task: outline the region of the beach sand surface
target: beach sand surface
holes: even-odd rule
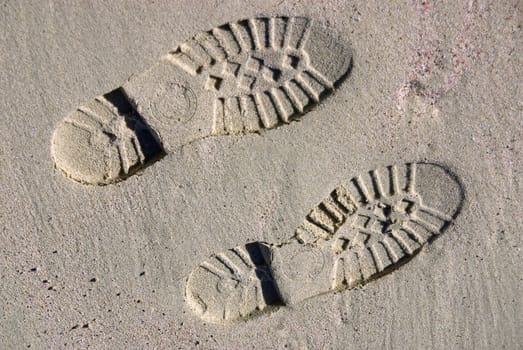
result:
[[[187,349],[520,349],[523,343],[522,202],[523,157],[521,3],[517,1],[184,1],[0,1],[0,349]],[[160,57],[196,34],[240,19],[275,15],[304,17],[320,20],[351,44],[352,69],[333,92],[293,123],[258,133],[209,137],[182,146],[124,181],[104,186],[84,185],[67,178],[55,167],[50,148],[53,132],[62,119],[83,103],[112,90],[156,63]],[[238,323],[213,324],[195,315],[185,298],[187,278],[196,266],[213,254],[253,241],[282,242],[292,236],[304,217],[338,185],[378,167],[420,161],[440,163],[458,177],[464,191],[461,211],[441,236],[423,248],[412,260],[392,272],[354,289],[321,294]]]

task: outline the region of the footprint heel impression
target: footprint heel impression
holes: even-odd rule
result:
[[[179,45],[146,71],[130,78],[122,87],[87,102],[60,122],[51,140],[51,152],[57,168],[66,176],[81,183],[103,185],[118,182],[182,146],[210,136],[235,135],[258,132],[287,124],[301,116],[331,93],[348,74],[352,60],[349,44],[321,22],[306,17],[258,17],[227,23],[196,35]]]
[[[408,163],[379,168],[360,175],[337,187],[327,197],[311,210],[287,241],[272,244],[261,242],[250,243],[212,256],[196,267],[189,275],[186,285],[186,300],[192,311],[206,321],[217,323],[228,323],[240,320],[245,320],[283,305],[292,305],[321,294],[349,289],[366,283],[396,269],[416,255],[422,248],[444,232],[460,212],[464,196],[463,189],[456,176],[443,166],[430,163]]]

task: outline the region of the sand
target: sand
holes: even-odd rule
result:
[[[134,1],[102,3],[21,1],[0,3],[0,110],[3,116],[0,126],[0,228],[0,348],[100,348],[305,349],[425,349],[517,349],[521,347],[522,302],[521,253],[522,104],[518,92],[521,88],[521,9],[517,1],[376,2],[261,1],[257,2]],[[207,137],[181,146],[142,170],[118,183],[102,186],[81,184],[64,176],[52,156],[51,139],[61,121],[83,103],[120,86],[147,69],[184,40],[226,23],[252,17],[280,15],[318,19],[350,43],[353,64],[349,74],[329,96],[320,101],[297,121],[259,133]],[[283,242],[291,237],[307,215],[338,186],[370,170],[412,162],[435,162],[456,175],[463,190],[463,202],[458,214],[439,237],[427,244],[408,262],[379,278],[343,291],[330,291],[235,322],[212,323],[197,316],[187,299],[187,279],[200,264],[214,254],[252,242]],[[437,194],[440,183],[428,181],[422,187]]]

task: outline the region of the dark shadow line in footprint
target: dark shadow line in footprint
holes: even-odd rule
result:
[[[284,305],[277,285],[274,279],[270,265],[270,256],[271,252],[268,246],[260,242],[253,242],[245,245],[245,248],[249,255],[252,261],[256,266],[256,274],[261,283],[262,292],[266,305]]]
[[[153,130],[149,126],[142,116],[131,104],[122,88],[118,88],[103,95],[105,99],[111,103],[118,111],[120,115],[124,116],[126,125],[135,132],[136,138],[142,153],[145,159],[144,159],[143,163],[149,164],[162,158],[166,153],[159,138]]]

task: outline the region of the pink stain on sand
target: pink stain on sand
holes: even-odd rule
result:
[[[438,67],[438,55],[442,54],[438,47],[439,35],[431,21],[434,15],[435,5],[432,1],[427,0],[420,3],[416,1],[414,5],[418,14],[415,30],[419,31],[414,46],[415,52],[411,65],[412,69],[406,73],[406,79],[397,92],[395,98],[397,111],[405,110],[406,99],[411,93],[415,93],[425,99],[427,103],[432,105],[455,86],[463,75],[470,67],[478,53],[474,44],[474,35],[479,29],[479,20],[488,10],[488,6],[480,7],[476,1],[472,0],[467,2],[467,6],[460,31],[455,40],[455,46],[450,49],[451,59],[450,63],[451,69],[444,78],[442,83],[432,85],[428,84],[421,89],[421,85],[428,81]]]

